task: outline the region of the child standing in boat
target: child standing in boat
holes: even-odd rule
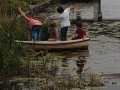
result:
[[[82,27],[82,22],[78,22],[76,25],[77,28],[73,37],[72,40],[81,39],[85,40],[86,36],[87,38],[87,33],[86,32]]]
[[[64,8],[60,6],[60,7],[57,8],[57,12],[59,13],[59,17],[61,30],[61,41],[67,41],[67,37],[66,37],[68,29],[68,26],[70,26],[70,22],[69,17],[70,11],[73,10],[74,12],[74,8],[75,7],[71,6],[68,8],[64,10]]]
[[[28,23],[28,24],[32,30],[32,40],[37,41],[41,41],[42,29],[42,25],[41,21],[40,21],[36,19],[31,18],[26,16],[25,13],[22,12],[21,7],[19,7],[18,10],[23,17],[25,18]]]
[[[56,28],[56,24],[57,23],[53,22],[49,24],[50,33],[50,37],[49,37],[48,41],[57,41],[58,39],[58,29]]]

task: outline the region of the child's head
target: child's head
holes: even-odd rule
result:
[[[56,23],[55,22],[51,22],[49,25],[50,30],[51,29],[54,29],[56,27]]]
[[[76,25],[78,28],[82,28],[82,22],[77,22]]]
[[[59,13],[63,13],[64,12],[64,8],[61,6],[60,5],[57,9],[58,14]]]

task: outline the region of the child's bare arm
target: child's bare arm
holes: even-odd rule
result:
[[[74,34],[72,37],[72,38],[76,37],[76,30]]]
[[[70,6],[70,10],[74,12],[74,6]]]
[[[84,37],[81,39],[85,40],[85,39],[88,35],[88,33],[87,31],[85,36],[84,34]]]
[[[59,40],[58,39],[59,36],[58,33],[57,29],[55,33],[56,35],[55,40]]]
[[[26,19],[27,19],[27,17],[23,11],[22,13],[21,7],[18,7],[18,10],[22,16]]]
[[[56,37],[54,38],[49,38],[48,41],[57,41],[59,36],[58,35],[58,31],[57,30],[55,31]]]

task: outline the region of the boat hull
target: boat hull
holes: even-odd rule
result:
[[[37,42],[31,41],[18,41],[18,40],[15,42],[20,43],[25,46],[32,48],[36,50],[46,50],[44,49],[53,50],[57,49],[55,50],[60,49],[86,49],[84,48],[88,49],[90,39],[88,38],[87,37],[84,41],[79,39],[80,40],[76,40],[64,41],[35,41]]]

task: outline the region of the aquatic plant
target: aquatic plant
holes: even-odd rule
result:
[[[0,72],[0,76],[4,77],[11,76],[23,75],[26,76],[34,76],[37,74],[35,73],[40,73],[39,67],[35,63],[31,61],[29,56],[31,52],[34,53],[34,51],[28,47],[22,47],[22,45],[20,44],[15,43],[15,40],[31,40],[30,37],[30,30],[27,30],[23,22],[24,22],[23,19],[16,19],[17,15],[17,12],[15,19],[11,20],[13,19],[10,20],[8,16],[7,16],[7,10],[8,10],[7,6],[7,2],[6,0],[4,1],[2,6],[5,6],[5,10],[4,8],[1,8],[0,13],[1,11],[0,20],[0,36],[1,34],[0,41]],[[49,22],[44,18],[43,19],[44,23],[42,40],[47,40],[49,34],[48,25]],[[42,66],[46,67],[46,63],[48,59],[45,60],[43,57],[43,61]],[[11,0],[10,3],[13,4],[13,3]],[[4,11],[6,11],[6,12],[2,13]],[[12,9],[14,8],[12,7],[11,7]],[[25,57],[27,58],[22,58]],[[0,2],[2,2],[1,0]]]
[[[26,39],[26,40],[28,39],[24,37],[28,37],[27,36],[26,32],[29,32],[24,28],[26,27],[21,27],[24,25],[18,20],[20,19],[16,20],[17,19],[11,20],[7,17],[9,16],[4,16],[4,19],[2,16],[0,19],[0,37],[1,35],[0,40],[0,56],[1,54],[0,59],[0,76],[4,77],[20,75],[26,75],[30,73],[26,72],[29,71],[28,70],[27,68],[26,71],[24,71],[24,67],[25,68],[23,64],[23,60],[22,58],[23,56],[27,56],[32,50],[29,48],[25,48],[21,46],[23,45],[15,43],[15,40],[18,39]],[[28,64],[27,62],[26,66]]]
[[[42,35],[42,41],[44,41],[48,40],[49,36],[49,34],[48,23],[44,23],[44,26],[42,30],[43,30]]]
[[[17,11],[17,7],[19,6],[24,8],[24,9],[28,10],[29,6],[29,4],[25,1],[27,0],[21,0],[23,1],[19,0],[3,0],[5,1],[1,0],[0,1],[0,7],[1,5],[0,10],[1,14],[2,12],[1,17],[8,16],[6,15],[10,16],[15,15]]]
[[[39,68],[42,72],[43,74],[44,72],[43,76],[49,75],[53,75],[53,76],[57,74],[57,72],[58,68],[54,62],[55,54],[53,53],[49,53],[45,55],[44,55],[42,51],[40,52],[42,56],[41,57],[39,60],[40,62]]]
[[[14,34],[11,32],[9,32],[9,33],[5,31],[6,30],[2,28],[0,31],[0,36],[1,34],[0,41],[0,55],[1,53],[0,60],[0,76],[11,76],[24,74],[22,72],[22,65],[23,67],[22,58],[20,58],[24,55],[26,55],[26,52],[31,50],[28,50],[30,49],[24,48],[19,44],[17,44],[14,42],[15,38]]]
[[[36,78],[26,79],[20,79],[21,80],[24,81],[25,80],[31,84],[29,86],[26,87],[30,88],[32,87],[28,87],[30,86],[34,86],[32,88],[40,88],[46,90],[52,90],[57,89],[64,90],[64,89],[68,90],[74,88],[82,88],[80,89],[87,87],[85,86],[101,86],[103,85],[101,79],[98,74],[97,78],[99,78],[99,84],[96,84],[98,82],[95,75],[92,73],[91,72],[89,76],[89,68],[83,70],[82,73],[78,73],[78,76],[73,76],[69,74],[65,75],[58,75],[57,73],[59,70],[55,63],[54,59],[56,55],[57,54],[52,53],[52,54],[43,55],[43,52],[41,52],[42,56],[33,57],[34,60],[33,60],[26,62],[27,58],[28,58],[30,57],[24,57],[26,58],[24,62],[25,67],[26,65],[26,69],[24,68],[23,67],[23,71],[24,71],[28,70],[27,71],[28,74],[27,75],[29,74],[30,77],[34,77]],[[9,81],[13,81],[18,80],[19,82],[19,79],[13,79]],[[95,81],[94,79],[95,77]],[[36,59],[37,58],[39,59]],[[94,84],[95,82],[95,85]]]
[[[104,85],[100,76],[101,75],[90,73],[90,80],[89,85],[92,86],[98,86],[96,87],[100,86],[104,86]]]

